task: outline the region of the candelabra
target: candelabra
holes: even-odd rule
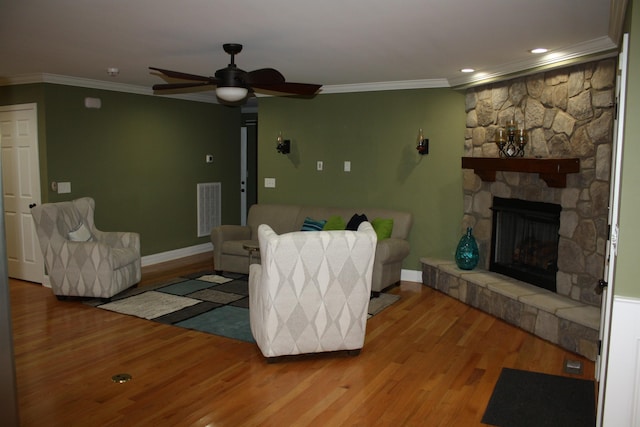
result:
[[[528,141],[527,132],[524,128],[516,129],[515,121],[511,120],[506,124],[506,128],[497,128],[495,135],[495,141],[499,149],[499,154],[501,158],[522,157],[524,156],[524,148]]]

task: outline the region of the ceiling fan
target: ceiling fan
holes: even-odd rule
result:
[[[237,67],[233,58],[242,50],[242,44],[229,43],[223,45],[223,50],[231,56],[230,64],[226,67],[216,71],[214,77],[201,76],[152,67],[150,69],[161,73],[167,77],[191,81],[192,82],[156,84],[152,87],[154,91],[182,89],[205,86],[215,86],[217,98],[227,103],[236,104],[246,99],[249,93],[253,93],[256,89],[260,90],[310,96],[315,94],[323,85],[300,83],[286,82],[284,76],[278,71],[272,68],[263,68],[248,72]]]

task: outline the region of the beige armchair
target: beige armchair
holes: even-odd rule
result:
[[[346,224],[355,213],[365,214],[370,222],[380,219],[392,219],[393,223],[390,237],[378,239],[374,261],[372,281],[372,292],[378,293],[400,281],[403,262],[410,253],[409,236],[414,217],[408,212],[377,208],[354,208],[275,204],[255,204],[249,209],[246,226],[228,224],[214,227],[211,232],[211,239],[213,246],[214,269],[219,272],[235,272],[249,274],[249,252],[246,248],[247,245],[258,245],[258,225],[267,223],[277,234],[300,231],[306,219],[327,220],[333,217],[341,217]],[[260,263],[259,256],[255,260]]]
[[[94,220],[95,201],[91,198],[85,197],[73,201],[45,204],[35,207],[31,210],[53,293],[60,299],[66,296],[95,297],[107,299],[139,282],[141,277],[140,244],[139,234],[130,232],[102,232],[95,227]]]
[[[258,234],[262,263],[250,265],[249,289],[250,324],[253,335],[263,355],[268,358],[281,356],[345,350],[358,354],[364,343],[368,307],[371,289],[373,264],[377,239],[376,233],[368,222],[363,222],[357,231],[334,231],[294,232],[278,235],[266,224],[258,226]]]

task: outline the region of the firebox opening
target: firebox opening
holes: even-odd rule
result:
[[[556,293],[556,275],[557,271],[560,216],[561,206],[557,204],[493,197],[493,214],[492,245],[490,263],[490,270],[502,274],[518,279],[552,291]]]

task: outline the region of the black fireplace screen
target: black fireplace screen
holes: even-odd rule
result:
[[[527,282],[552,291],[556,293],[556,279],[558,255],[558,244],[561,206],[556,204],[493,197],[493,208],[492,255],[490,261],[490,270],[499,273]]]

